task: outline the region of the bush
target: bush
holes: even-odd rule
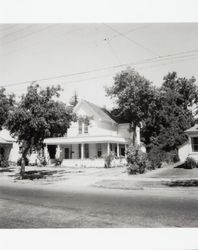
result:
[[[128,174],[135,174],[140,173],[140,174],[144,173],[146,168],[151,168],[151,164],[149,160],[148,159],[147,154],[143,152],[142,151],[139,146],[134,146],[130,145],[127,151],[127,163],[128,167],[127,170]]]
[[[60,166],[61,164],[61,160],[56,158],[55,159],[55,166]]]
[[[198,163],[197,162],[194,158],[188,157],[187,158],[184,164],[184,168],[189,169],[197,168],[198,167]]]
[[[5,168],[9,166],[9,164],[7,160],[5,159],[1,159],[0,162],[0,167]]]
[[[152,169],[160,168],[162,166],[162,162],[170,163],[174,163],[178,161],[179,160],[178,157],[177,152],[175,150],[168,152],[167,152],[163,150],[158,146],[153,146],[148,153],[148,159],[150,160],[152,165]]]
[[[44,156],[40,156],[39,154],[38,158],[39,162],[39,165],[44,166],[48,165],[47,164],[46,158]]]
[[[110,168],[111,166],[111,164],[113,160],[115,157],[115,153],[114,152],[110,152],[110,154],[109,155],[105,155],[104,157],[105,161],[105,166],[103,167],[107,168]]]
[[[165,157],[165,152],[161,150],[157,147],[153,147],[149,152],[148,154],[148,158],[151,164],[151,169],[153,169],[160,168],[162,164],[162,162]]]

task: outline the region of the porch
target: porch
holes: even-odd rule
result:
[[[116,159],[112,162],[116,165],[122,164],[121,162],[125,156],[125,154],[128,143],[124,138],[115,137],[111,137],[111,140],[107,137],[104,138],[100,137],[91,138],[83,137],[85,138],[81,138],[77,137],[78,141],[75,141],[76,138],[65,138],[58,141],[54,140],[54,141],[47,139],[45,140],[46,146],[45,151],[45,155],[48,159],[51,164],[57,160],[59,160],[62,166],[66,166],[70,167],[74,166],[78,167],[82,166],[87,167],[104,167],[105,162],[104,157],[110,154],[110,152],[114,152]]]

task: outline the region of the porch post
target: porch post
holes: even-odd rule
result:
[[[118,158],[120,154],[119,153],[119,144],[117,142],[117,156]]]
[[[81,160],[85,159],[84,158],[84,144],[82,142],[81,147]]]
[[[126,157],[127,145],[125,143],[125,157]]]
[[[48,150],[48,145],[45,145],[44,150],[44,158],[45,156],[47,163],[50,159],[50,156]]]
[[[60,159],[60,155],[61,151],[60,149],[60,145],[57,145],[56,150],[56,156],[54,156],[58,159]]]
[[[107,155],[110,155],[110,143],[108,141],[107,146]]]

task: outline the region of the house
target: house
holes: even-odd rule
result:
[[[90,102],[83,100],[81,100],[74,109],[77,116],[77,121],[72,123],[65,136],[64,137],[48,138],[44,140],[45,146],[45,155],[49,163],[53,163],[56,159],[60,160],[62,166],[87,166],[104,167],[104,156],[109,155],[112,151],[117,157],[117,165],[126,159],[124,159],[126,150],[132,135],[129,131],[129,123],[117,123],[106,110]],[[137,135],[136,140],[137,144],[140,144],[140,130],[138,127],[136,133]]]
[[[188,137],[188,141],[179,147],[178,153],[180,161],[185,161],[187,157],[189,157],[194,158],[197,162],[198,160],[198,124],[194,124],[196,125],[192,127],[185,131],[185,133]]]
[[[16,144],[16,140],[11,137],[9,131],[5,129],[4,129],[0,131],[0,159],[4,159],[9,161],[12,162],[17,162],[17,161],[19,157],[19,147],[17,143]]]

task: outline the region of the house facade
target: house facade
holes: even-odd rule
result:
[[[114,153],[117,159],[117,164],[118,164],[125,160],[125,153],[131,137],[132,136],[129,130],[129,123],[118,123],[113,119],[110,116],[105,110],[99,107],[94,104],[84,100],[81,100],[74,109],[77,116],[77,121],[72,123],[65,136],[64,137],[48,138],[44,140],[45,146],[45,155],[49,163],[53,163],[57,159],[60,161],[62,166],[85,166],[104,167],[104,156],[108,155],[112,152]],[[136,132],[137,136],[136,139],[137,144],[140,144],[140,131],[138,127]]]
[[[182,162],[186,160],[187,156],[188,157],[194,158],[197,162],[198,160],[198,124],[194,124],[196,125],[194,126],[189,129],[185,131],[185,133],[188,137],[188,141],[184,144],[180,146],[178,151],[179,157]]]
[[[3,159],[7,160],[11,162],[15,162],[16,163],[20,155],[19,154],[19,148],[18,144],[17,144],[15,139],[11,137],[9,131],[5,129],[4,129],[0,131],[0,160]]]

